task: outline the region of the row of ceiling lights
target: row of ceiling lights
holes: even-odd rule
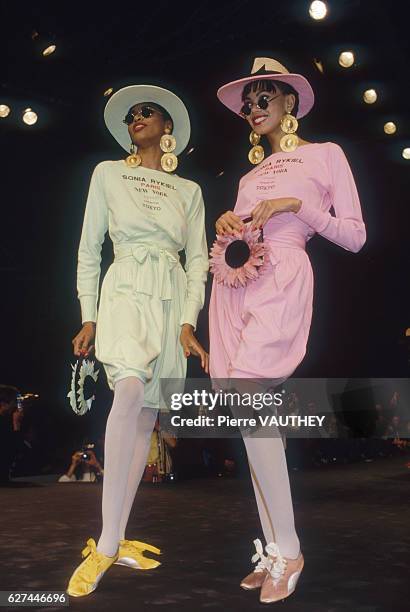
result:
[[[320,20],[325,18],[328,12],[327,4],[320,0],[315,0],[310,4],[309,13],[312,18],[316,20]],[[339,65],[344,68],[349,68],[353,66],[355,61],[355,56],[352,50],[341,51],[338,59]],[[38,119],[37,113],[30,108],[26,108],[23,112],[22,116],[22,120],[25,124],[30,126],[35,124]],[[366,104],[374,104],[377,100],[378,96],[376,90],[372,88],[364,91],[362,96],[363,100]],[[383,127],[385,134],[390,135],[395,134],[397,130],[396,124],[392,121],[387,121]],[[56,44],[51,44],[44,47],[41,54],[46,57],[55,52],[56,48]],[[4,118],[8,117],[11,111],[10,107],[5,104],[0,104],[0,118]],[[410,159],[410,147],[406,147],[402,151],[403,158]],[[107,97],[112,94],[114,88],[108,88],[103,94]],[[315,61],[317,68],[323,73],[323,66],[320,61]],[[39,37],[39,33],[35,31],[32,35],[33,40]],[[189,153],[193,152],[190,149]]]
[[[26,108],[23,112],[22,117],[23,122],[28,125],[32,125],[36,123],[38,118],[37,113],[30,108]],[[4,118],[8,117],[11,111],[10,107],[5,104],[0,104],[0,118]]]
[[[38,114],[30,108],[26,108],[22,114],[22,120],[25,124],[30,126],[35,124],[38,119]],[[56,44],[47,44],[43,43],[41,53],[45,57],[50,56],[55,52],[56,48]],[[5,118],[9,116],[11,110],[9,106],[5,104],[0,104],[0,118]],[[32,32],[31,37],[33,41],[42,40],[39,34],[36,30]]]
[[[328,10],[326,2],[319,0],[314,0],[309,7],[309,14],[313,20],[322,20],[327,16]],[[340,53],[338,59],[339,65],[343,68],[349,68],[353,66],[355,62],[355,56],[353,50],[345,50]],[[374,104],[378,98],[377,90],[371,88],[364,91],[362,95],[363,101],[367,104]],[[385,134],[390,135],[395,134],[397,130],[396,124],[392,121],[387,121],[383,127]],[[405,159],[410,159],[410,147],[405,147],[402,151],[402,157]],[[323,65],[319,60],[315,60],[315,64],[319,71],[323,73]]]

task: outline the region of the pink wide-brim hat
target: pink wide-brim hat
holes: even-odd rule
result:
[[[254,81],[263,80],[281,81],[290,85],[296,90],[299,95],[299,105],[297,118],[301,118],[308,114],[314,104],[314,93],[310,84],[306,78],[299,74],[291,73],[281,64],[276,60],[269,58],[255,58],[250,76],[228,83],[219,88],[217,92],[217,96],[220,101],[232,111],[241,116],[240,111],[243,105],[242,94],[245,85]]]

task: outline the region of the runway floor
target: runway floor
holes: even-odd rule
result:
[[[289,612],[387,612],[404,609],[409,606],[410,586],[409,565],[410,535],[409,530],[410,472],[404,456],[364,463],[290,472],[296,523],[305,559],[305,568],[294,594],[286,600],[269,606],[258,603],[258,592],[246,592],[239,588],[239,580],[251,570],[252,540],[261,535],[250,482],[246,479],[202,479],[181,481],[173,484],[142,484],[130,520],[127,538],[148,541],[162,549],[161,566],[154,570],[142,572],[119,566],[112,567],[93,594],[85,598],[70,598],[70,609],[86,611],[182,611],[213,610],[231,612],[277,609]],[[80,554],[89,536],[97,539],[100,529],[100,503],[102,488],[100,484],[78,483],[38,483],[26,481],[0,488],[1,514],[1,557],[0,590],[65,590],[68,578],[80,560]]]

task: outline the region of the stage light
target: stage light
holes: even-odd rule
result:
[[[351,51],[345,51],[340,53],[339,58],[339,63],[343,68],[347,68],[351,67],[354,63],[355,59],[354,53]]]
[[[37,114],[30,108],[26,108],[23,114],[23,121],[28,125],[32,125],[36,123],[38,118]]]
[[[56,49],[56,45],[52,44],[45,48],[42,53],[44,57],[52,54],[55,50]]]
[[[195,150],[194,147],[192,147],[187,151],[186,155],[189,155]]]
[[[220,177],[220,176],[224,175],[224,171],[222,171],[216,175],[216,177]]]
[[[363,98],[364,102],[368,104],[372,104],[376,102],[377,98],[377,92],[373,89],[367,89],[363,94]]]
[[[322,19],[326,16],[327,12],[327,8],[326,3],[320,0],[314,0],[310,5],[309,10],[309,14],[312,18],[316,20],[320,20]]]
[[[403,149],[402,153],[402,157],[407,160],[409,160],[410,158],[410,147],[407,147]]]
[[[397,128],[395,123],[390,121],[384,124],[384,132],[389,135],[393,134],[396,132]]]
[[[319,72],[323,74],[324,73],[324,69],[323,64],[321,60],[315,58],[313,61],[315,66]]]
[[[110,96],[113,91],[113,88],[111,87],[106,90],[105,89],[103,96],[104,94],[104,97]]]
[[[10,111],[10,107],[4,104],[0,104],[0,117],[3,118],[7,117],[9,115]]]

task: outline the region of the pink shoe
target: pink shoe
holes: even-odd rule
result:
[[[253,542],[257,552],[252,556],[251,561],[255,564],[258,560],[258,563],[254,571],[245,577],[240,584],[241,587],[246,590],[253,590],[261,587],[265,580],[268,574],[268,570],[274,562],[263,554],[263,549],[261,540],[257,539]]]
[[[261,589],[260,600],[261,603],[272,603],[286,598],[294,592],[298,580],[302,571],[304,564],[304,559],[302,553],[295,559],[286,558],[281,556],[279,549],[276,543],[269,543],[265,549],[269,556],[277,557],[266,577]]]

